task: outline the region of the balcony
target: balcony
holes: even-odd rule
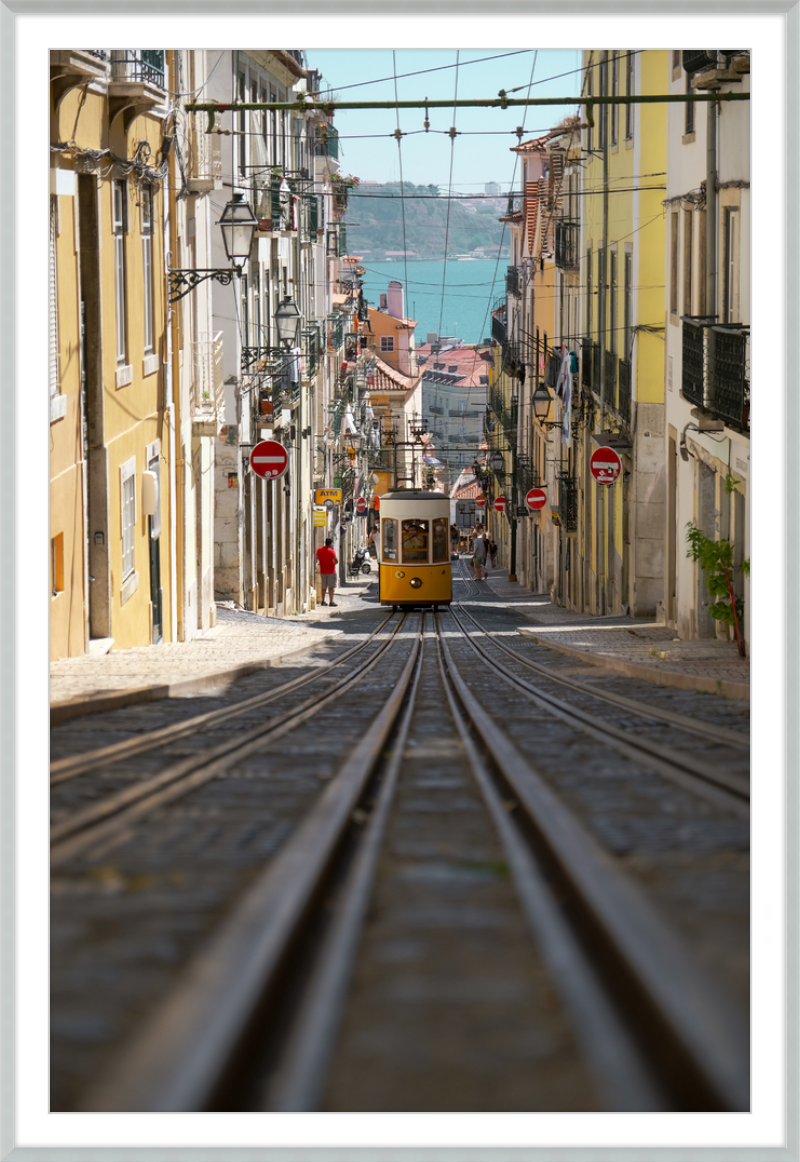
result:
[[[221,141],[219,135],[206,133],[200,121],[196,119],[191,136],[193,165],[191,171],[187,176],[187,181],[190,191],[195,194],[208,192],[222,188],[222,174]]]
[[[166,96],[164,50],[111,50],[110,79],[108,91],[110,122],[122,113],[124,129],[126,133],[135,117],[163,104]]]
[[[74,87],[106,78],[108,54],[107,50],[90,50],[69,50],[51,51],[50,56],[50,66],[54,104],[56,108],[64,95]]]
[[[202,423],[218,419],[223,400],[223,335],[221,331],[213,335],[201,333],[192,346],[194,374],[194,388],[192,398],[192,414],[193,424]]]
[[[326,126],[319,126],[317,130],[317,136],[314,147],[314,152],[315,156],[324,157],[328,157],[338,161],[339,155],[339,150],[338,131],[334,126],[330,124]]]
[[[706,414],[741,432],[749,434],[750,386],[749,351],[749,327],[738,324],[718,324],[714,318],[683,316],[682,321],[683,327],[681,392],[685,399]]]
[[[514,266],[508,266],[505,278],[505,284],[506,294],[514,295],[518,297],[520,292],[519,270]]]
[[[579,237],[580,227],[578,222],[564,221],[556,222],[555,235],[555,264],[557,268],[566,271],[574,271],[579,269]]]

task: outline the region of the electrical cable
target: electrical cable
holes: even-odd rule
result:
[[[444,298],[446,281],[448,244],[451,200],[448,194],[445,234],[443,271],[442,292],[438,332],[441,333],[444,305]],[[452,179],[456,133],[455,129],[457,109],[458,76],[459,49],[456,53],[455,86],[453,116],[453,124],[451,132],[451,152],[448,191],[452,190]]]

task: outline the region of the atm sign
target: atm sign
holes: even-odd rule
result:
[[[315,489],[315,505],[323,505],[327,499],[336,504],[341,504],[342,495],[341,489],[335,488],[329,489]]]

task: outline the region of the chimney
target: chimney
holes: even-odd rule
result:
[[[397,280],[393,280],[388,287],[388,312],[390,316],[399,319],[405,318],[404,309],[404,297],[403,284]]]

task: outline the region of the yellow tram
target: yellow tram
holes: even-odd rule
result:
[[[436,607],[450,603],[452,599],[452,577],[450,559],[450,498],[442,493],[407,489],[388,492],[380,498],[379,585],[380,604],[394,607]]]

